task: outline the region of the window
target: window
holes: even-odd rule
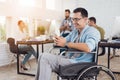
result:
[[[43,8],[42,7],[42,0],[35,0],[35,7]]]
[[[5,2],[7,0],[0,0],[0,2]]]
[[[35,6],[35,0],[19,0],[19,4],[23,6]]]
[[[5,23],[6,19],[5,16],[0,16],[0,42],[2,42],[6,40],[6,36]]]
[[[46,0],[46,8],[51,10],[55,10],[55,0]]]

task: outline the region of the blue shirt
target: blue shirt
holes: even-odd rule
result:
[[[98,30],[92,27],[90,27],[87,25],[82,31],[81,33],[80,31],[80,35],[79,42],[86,43],[88,46],[90,50],[91,51],[95,50],[96,46],[100,40],[100,34]],[[70,59],[70,61],[74,63],[81,62],[92,62],[93,58],[93,54],[85,53],[81,53],[79,54],[81,55],[73,59]],[[77,37],[78,37],[78,31],[79,30],[75,29],[66,37],[66,41],[69,42],[74,42]],[[78,54],[80,53],[71,53],[74,54]]]
[[[61,27],[65,25],[67,23],[68,23],[71,30],[75,29],[74,28],[73,21],[72,23],[72,18],[70,16],[68,19],[64,19],[61,24]],[[66,30],[65,31],[69,33],[71,31]]]

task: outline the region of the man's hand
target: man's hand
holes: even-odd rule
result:
[[[56,36],[55,38],[55,42],[57,46],[59,46],[64,47],[66,42],[66,39],[65,38]]]
[[[71,31],[71,29],[68,25],[66,29],[66,30]]]
[[[66,23],[65,22],[64,27],[69,27],[69,25],[70,24]]]

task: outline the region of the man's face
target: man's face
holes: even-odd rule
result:
[[[72,21],[73,19],[73,23],[75,27],[75,28],[80,29],[82,29],[86,26],[87,22],[87,17],[82,18],[84,17],[82,17],[80,12],[76,12],[78,13],[74,13],[73,16]]]
[[[70,13],[69,12],[65,12],[65,16],[66,18],[70,17]]]
[[[88,24],[89,26],[93,26],[94,22],[90,20],[88,20]]]

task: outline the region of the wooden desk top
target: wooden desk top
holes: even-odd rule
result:
[[[52,40],[46,40],[44,41],[17,41],[17,44],[27,44],[31,45],[38,44],[45,44],[50,43],[54,43],[54,41]]]

